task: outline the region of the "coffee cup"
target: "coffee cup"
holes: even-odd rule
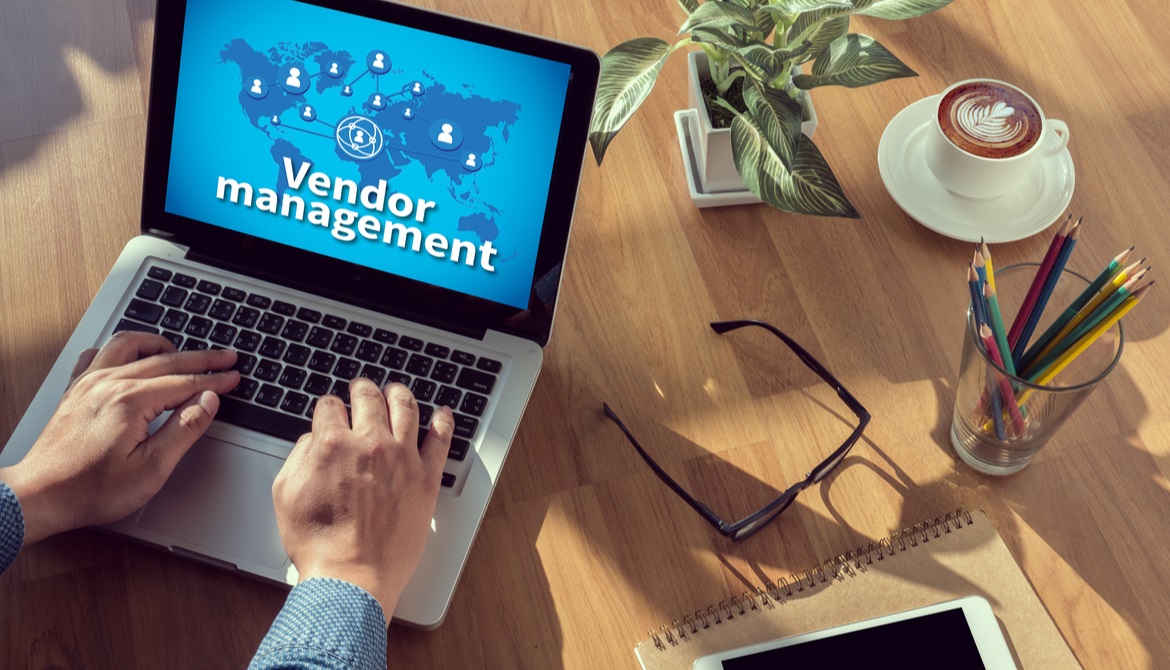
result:
[[[990,79],[968,79],[951,85],[938,96],[925,146],[926,164],[939,183],[954,194],[973,199],[990,199],[1006,194],[1024,184],[1033,161],[1054,156],[1064,150],[1069,140],[1069,128],[1063,121],[1045,118],[1039,104],[1029,95],[1013,85]]]

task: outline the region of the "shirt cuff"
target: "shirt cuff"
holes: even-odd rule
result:
[[[22,509],[14,493],[4,482],[0,481],[0,573],[6,571],[14,561],[23,546],[25,529]]]
[[[368,592],[353,584],[338,579],[314,578],[301,583],[292,589],[283,607],[260,646],[250,667],[254,670],[269,668],[325,668],[343,670],[384,670],[386,666],[387,621],[380,605]]]

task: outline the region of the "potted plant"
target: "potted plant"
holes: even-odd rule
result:
[[[859,217],[810,135],[801,131],[802,122],[813,117],[807,91],[826,85],[858,87],[917,74],[873,38],[848,31],[851,14],[898,20],[920,16],[948,5],[953,0],[706,0],[677,0],[687,15],[677,35],[687,35],[674,44],[652,37],[640,37],[619,44],[603,56],[601,73],[589,140],[599,165],[610,142],[649,94],[666,59],[681,48],[696,44],[703,49],[692,58],[693,78],[705,89],[692,102],[713,127],[727,127],[733,166],[747,189],[766,203],[781,210],[812,215]],[[798,68],[813,60],[807,75]],[[709,149],[711,142],[700,140],[703,149]],[[701,76],[705,56],[707,76]]]

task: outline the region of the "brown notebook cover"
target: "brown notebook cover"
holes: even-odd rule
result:
[[[981,595],[990,602],[1020,669],[1046,669],[1081,668],[1076,659],[984,512],[956,511],[898,532],[883,540],[843,553],[823,564],[705,608],[664,626],[634,648],[644,670],[686,670],[701,656],[774,639],[836,626],[970,595]]]

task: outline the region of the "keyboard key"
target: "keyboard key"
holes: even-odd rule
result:
[[[433,357],[444,359],[450,354],[450,348],[445,346],[432,343],[425,344],[425,353]]]
[[[357,344],[357,338],[351,335],[338,332],[329,348],[332,352],[344,355],[348,355],[352,354]]]
[[[255,326],[260,316],[259,310],[249,307],[240,307],[233,318],[232,323],[243,328],[251,328]]]
[[[323,319],[323,325],[336,330],[340,330],[344,329],[347,323],[347,320],[343,318],[331,315],[325,315]]]
[[[336,380],[331,390],[331,394],[338,396],[346,405],[350,404],[349,385],[348,381]]]
[[[256,294],[252,294],[246,299],[246,304],[253,307],[261,309],[266,309],[271,305],[272,301],[270,298]]]
[[[323,351],[314,351],[308,364],[309,368],[318,372],[327,373],[331,371],[337,356]]]
[[[293,442],[311,430],[311,423],[305,419],[244,402],[228,395],[221,397],[221,405],[215,419],[255,430]]]
[[[222,296],[225,298],[234,302],[241,302],[246,298],[247,294],[245,291],[231,287],[226,287],[223,291]]]
[[[311,346],[322,349],[327,347],[332,340],[334,334],[333,331],[320,327],[313,327],[310,332],[306,342]]]
[[[471,353],[455,350],[451,355],[451,360],[461,365],[468,366],[473,365],[477,358]]]
[[[333,375],[346,381],[351,380],[359,374],[361,364],[356,360],[343,357],[338,361],[336,366],[333,371]]]
[[[312,419],[318,400],[318,398],[312,398],[307,410],[306,410],[305,414],[308,419]]]
[[[189,317],[186,313],[175,309],[168,309],[160,324],[165,328],[178,331],[183,329],[186,324]]]
[[[128,331],[141,332],[145,332],[157,334],[160,332],[157,328],[148,325],[122,318],[115,327],[114,332]]]
[[[213,296],[218,295],[220,292],[222,287],[218,284],[207,280],[202,280],[198,282],[197,289],[199,292],[209,294]]]
[[[161,334],[165,337],[171,342],[176,349],[180,349],[182,343],[184,339],[183,336],[173,332],[165,331]]]
[[[261,335],[253,331],[241,331],[233,346],[238,350],[253,352],[257,349],[261,340]]]
[[[392,347],[387,347],[385,352],[380,362],[381,365],[396,369],[402,369],[407,359],[407,352],[403,350]]]
[[[196,316],[191,318],[184,332],[188,335],[199,338],[205,338],[208,334],[213,324],[212,321],[203,317]]]
[[[187,291],[176,286],[168,286],[162,295],[161,302],[169,306],[178,307],[184,303],[188,295]]]
[[[327,376],[312,372],[309,376],[307,381],[304,386],[304,391],[312,395],[317,396],[323,395],[329,391],[332,380]]]
[[[434,406],[422,403],[418,403],[419,411],[419,422],[420,430],[424,429],[428,427],[434,410]]]
[[[293,391],[289,391],[286,395],[284,400],[281,404],[281,409],[292,414],[299,414],[304,411],[309,401],[308,397],[300,393]]]
[[[154,266],[149,268],[147,275],[152,278],[163,281],[168,281],[172,276],[172,272],[167,269]]]
[[[356,357],[367,362],[378,362],[384,345],[368,340],[362,340],[357,350]]]
[[[390,371],[387,376],[387,384],[393,383],[397,383],[409,386],[411,380],[410,376],[399,372]]]
[[[488,399],[484,396],[469,392],[468,391],[459,409],[461,412],[478,417],[482,415],[487,403]]]
[[[431,374],[431,378],[441,383],[450,383],[454,380],[459,369],[457,365],[444,361],[437,361],[435,364]]]
[[[236,307],[234,303],[223,299],[216,299],[208,313],[209,316],[218,320],[225,321],[231,318],[235,311]]]
[[[181,273],[176,273],[173,278],[172,282],[177,285],[186,288],[193,288],[197,285],[197,280],[195,277]]]
[[[490,394],[494,386],[496,380],[495,376],[482,371],[470,368],[463,368],[459,374],[456,384],[460,388],[485,394]]]
[[[441,486],[447,488],[451,488],[455,485],[456,478],[454,474],[443,472],[441,480]]]
[[[437,386],[434,382],[421,378],[417,378],[414,382],[411,389],[417,401],[431,401]]]
[[[502,369],[502,364],[498,361],[491,359],[481,357],[476,364],[476,368],[492,373],[497,373]]]
[[[460,400],[462,396],[462,391],[453,387],[447,386],[442,386],[439,390],[435,400],[436,405],[445,405],[453,409],[458,408]]]
[[[150,279],[144,279],[137,290],[136,295],[140,298],[153,301],[158,299],[164,288],[164,283]]]
[[[257,393],[255,399],[257,403],[271,407],[275,407],[279,404],[284,391],[276,386],[269,384],[264,384]]]
[[[286,344],[284,341],[274,337],[265,337],[263,342],[258,350],[261,355],[269,358],[278,359],[283,354]]]
[[[245,378],[241,378],[240,383],[230,393],[230,395],[246,400],[250,400],[257,390],[259,383],[253,379]],[[221,416],[217,418],[223,418]]]
[[[473,438],[479,423],[478,419],[461,414],[454,414],[455,424],[454,435],[460,437],[467,439]]]
[[[321,313],[318,311],[301,307],[296,314],[296,318],[309,323],[318,323],[321,318]]]
[[[225,346],[231,345],[237,334],[237,327],[224,323],[220,323],[215,325],[209,337],[212,341]]]
[[[369,337],[372,333],[372,327],[368,325],[356,322],[351,322],[346,329],[347,332],[362,337]]]
[[[397,334],[381,328],[376,328],[373,335],[375,340],[383,343],[392,345],[396,343],[397,339]]]
[[[198,293],[191,294],[184,306],[185,310],[198,314],[202,314],[206,312],[210,305],[212,300],[210,296]]]
[[[256,357],[248,353],[238,352],[237,355],[237,360],[232,369],[239,371],[243,375],[250,375],[258,360]]]
[[[284,316],[294,316],[297,310],[295,305],[284,301],[276,300],[272,306],[272,311]]]
[[[146,302],[132,298],[124,314],[124,315],[131,318],[153,324],[158,323],[164,312],[164,308],[160,305]]]
[[[256,327],[263,332],[273,335],[279,333],[284,323],[284,317],[271,313],[264,313]]]
[[[277,362],[269,360],[261,360],[255,369],[253,376],[264,381],[275,381],[278,377],[282,368],[281,364]]]
[[[380,367],[368,364],[363,366],[360,376],[364,377],[373,381],[376,385],[381,386],[385,378],[386,370]]]
[[[200,351],[208,349],[208,345],[206,342],[192,338],[188,338],[180,349],[180,351]]]
[[[429,373],[433,360],[420,354],[412,354],[405,368],[407,372],[413,375],[424,376]]]
[[[402,336],[399,341],[399,346],[412,351],[422,351],[424,344],[422,340],[407,336]]]
[[[309,329],[309,325],[301,321],[293,320],[289,320],[282,331],[281,335],[284,339],[296,342],[303,340]]]
[[[306,371],[299,368],[290,367],[285,368],[279,379],[278,383],[282,386],[294,389],[300,389],[307,375]],[[303,404],[299,409],[293,412],[298,413],[305,408]]]
[[[448,455],[448,459],[459,461],[464,461],[470,449],[470,442],[464,439],[453,437]]]
[[[284,362],[288,363],[292,365],[301,366],[305,365],[311,353],[310,348],[297,344],[290,344],[283,358]]]

